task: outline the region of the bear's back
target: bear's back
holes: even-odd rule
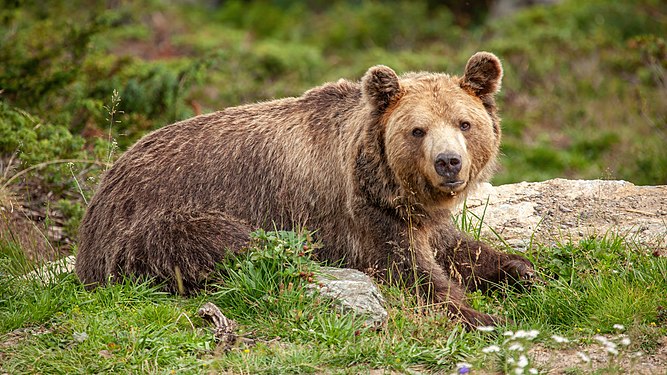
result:
[[[104,177],[85,215],[80,232],[80,246],[86,246],[112,242],[117,235],[137,223],[170,210],[214,210],[228,213],[244,220],[254,227],[290,227],[294,224],[316,226],[344,206],[345,182],[344,175],[347,133],[358,131],[347,120],[355,110],[361,96],[358,85],[343,80],[310,90],[302,96],[230,108],[169,125],[144,137],[120,157]]]

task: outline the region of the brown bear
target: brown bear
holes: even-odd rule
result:
[[[81,281],[91,287],[122,275],[153,278],[165,284],[172,291],[194,292],[227,254],[243,250],[249,240],[249,233],[259,228],[288,230],[303,227],[316,229],[317,240],[323,244],[316,257],[362,270],[377,269],[383,280],[398,279],[413,285],[469,326],[496,324],[503,319],[475,311],[465,303],[464,290],[484,289],[501,281],[514,282],[533,277],[532,263],[520,256],[501,253],[459,231],[452,223],[450,209],[465,196],[467,191],[493,174],[501,133],[494,97],[500,86],[503,71],[497,56],[481,51],[469,59],[462,77],[431,73],[410,73],[400,76],[385,65],[370,68],[359,83],[342,80],[312,89],[301,96],[231,108],[169,125],[146,136],[124,153],[105,175],[81,223],[76,272]]]

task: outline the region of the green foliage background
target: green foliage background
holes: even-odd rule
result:
[[[0,8],[0,151],[2,186],[34,191],[35,183],[61,200],[93,193],[100,170],[145,133],[178,120],[230,106],[286,96],[297,96],[313,86],[343,77],[356,80],[373,64],[387,64],[400,73],[413,70],[442,71],[460,75],[467,59],[478,50],[494,51],[504,62],[505,78],[499,100],[504,127],[501,166],[493,184],[541,180],[559,177],[589,179],[625,179],[637,184],[667,184],[667,44],[667,4],[661,0],[601,1],[561,1],[554,5],[529,7],[505,17],[490,17],[482,2],[469,9],[450,1],[237,1],[55,1],[5,0]],[[49,162],[64,159],[95,159],[98,163],[69,165]],[[114,89],[121,96],[112,119],[110,115]],[[33,167],[33,171],[7,182],[17,172]]]

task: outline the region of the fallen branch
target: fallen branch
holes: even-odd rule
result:
[[[210,322],[214,325],[214,340],[223,345],[223,350],[226,351],[230,350],[237,340],[239,336],[234,332],[238,326],[236,322],[224,316],[218,307],[214,304],[210,302],[206,302],[198,311],[198,315],[204,319]]]

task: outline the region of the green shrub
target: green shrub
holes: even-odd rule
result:
[[[0,155],[15,155],[20,162],[17,171],[34,166],[40,163],[52,163],[39,172],[46,182],[55,187],[62,187],[71,179],[65,163],[56,163],[57,159],[86,159],[86,154],[83,148],[85,142],[82,137],[71,134],[66,127],[46,123],[22,110],[14,108],[4,102],[0,102]]]

